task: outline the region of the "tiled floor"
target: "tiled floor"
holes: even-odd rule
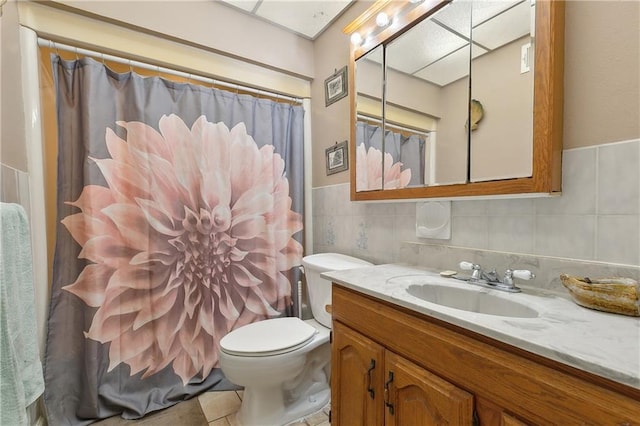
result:
[[[242,395],[242,391],[230,391],[226,392],[206,392],[198,397],[199,403],[206,418],[209,426],[242,426],[235,420],[235,414],[240,407]],[[312,414],[297,422],[291,423],[290,426],[329,426],[329,406],[316,413]]]
[[[227,391],[225,392],[207,392],[194,399],[182,402],[164,410],[150,414],[139,420],[125,420],[117,416],[95,423],[95,425],[106,426],[215,426],[244,426],[236,421],[235,415],[240,407],[243,391]],[[322,410],[308,416],[301,420],[290,424],[289,426],[329,426],[329,405]]]

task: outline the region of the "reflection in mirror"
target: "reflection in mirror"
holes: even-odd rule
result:
[[[465,126],[468,112],[471,16],[471,1],[457,0],[424,20],[388,44],[386,57],[387,71],[385,121],[389,124],[415,130],[404,135],[399,134],[385,151],[403,163],[402,168],[412,171],[410,186],[417,186],[462,183],[467,182],[467,154],[468,132]],[[399,114],[392,119],[390,111],[412,111],[413,115]]]
[[[356,129],[356,191],[362,191],[379,190],[383,188],[382,146],[383,142],[382,132],[383,114],[383,85],[384,81],[383,56],[383,47],[379,46],[356,61],[355,85],[356,95],[356,110],[357,114]]]
[[[533,96],[534,80],[533,63],[534,41],[532,28],[535,21],[535,1],[529,0],[473,1],[473,26],[472,33],[473,45],[483,54],[474,56],[471,69],[472,80],[471,97],[481,103],[484,114],[481,122],[471,134],[470,156],[471,160],[471,182],[533,176]]]

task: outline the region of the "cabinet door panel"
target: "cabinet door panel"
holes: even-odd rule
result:
[[[382,425],[384,421],[382,388],[383,390],[384,348],[367,338],[334,321],[333,326],[334,339],[332,346],[332,425],[355,426],[375,426]]]
[[[502,413],[501,424],[501,426],[528,426],[528,424],[521,421],[505,413]]]
[[[394,426],[413,425],[429,426],[434,425],[473,425],[473,396],[405,359],[387,351],[385,355],[385,362],[386,378],[393,374],[393,379],[388,386],[388,401],[393,405],[393,409],[388,408],[385,414],[385,424]]]

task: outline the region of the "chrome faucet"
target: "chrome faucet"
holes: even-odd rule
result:
[[[488,272],[483,271],[481,266],[470,262],[462,261],[458,266],[463,270],[469,270],[473,271],[470,277],[454,277],[468,282],[472,284],[479,285],[484,287],[496,289],[509,292],[519,292],[522,290],[514,284],[514,278],[529,280],[535,278],[535,274],[528,270],[517,270],[507,269],[501,279],[495,269]]]

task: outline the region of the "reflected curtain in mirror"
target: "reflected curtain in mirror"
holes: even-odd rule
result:
[[[413,185],[425,185],[425,165],[426,135],[410,134],[404,132],[388,130],[384,131],[384,145],[382,128],[378,125],[358,120],[356,127],[357,163],[356,161],[357,191],[363,191],[382,188],[387,189],[393,189],[402,188]],[[385,152],[384,159],[382,154],[383,150]]]

